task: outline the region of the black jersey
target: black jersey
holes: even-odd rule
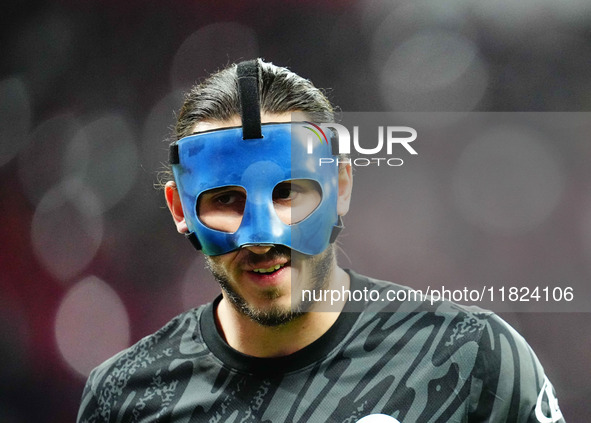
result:
[[[382,421],[375,414],[391,416],[390,422],[563,422],[553,389],[533,351],[519,334],[495,314],[473,307],[466,307],[447,302],[406,301],[386,303],[379,301],[365,303],[361,312],[353,311],[355,304],[349,302],[332,327],[315,342],[291,355],[277,358],[257,358],[244,355],[228,346],[215,328],[214,313],[216,302],[182,313],[156,333],[145,338],[93,370],[84,391],[78,418],[79,423],[112,422],[356,422],[365,417],[363,422]],[[408,289],[388,282],[378,281],[350,272],[352,289],[401,290]]]

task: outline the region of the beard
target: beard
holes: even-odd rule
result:
[[[275,327],[289,323],[306,314],[315,303],[298,301],[295,294],[299,290],[294,290],[295,284],[292,279],[291,302],[291,307],[284,307],[276,305],[263,309],[249,304],[245,298],[238,293],[228,274],[216,264],[215,259],[205,256],[207,266],[225,294],[231,305],[240,313],[260,325],[268,327]],[[326,250],[319,255],[311,256],[295,252],[287,247],[279,245],[273,247],[263,255],[257,255],[249,251],[249,259],[255,262],[264,258],[270,260],[286,257],[291,259],[292,263],[299,261],[305,262],[309,271],[308,280],[299,282],[303,285],[299,288],[314,291],[324,290],[329,281],[336,262],[333,245],[331,243]],[[269,290],[265,294],[269,300],[277,299],[281,294],[278,290]]]

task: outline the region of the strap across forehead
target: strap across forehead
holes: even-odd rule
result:
[[[259,65],[257,60],[252,60],[239,63],[237,66],[237,71],[240,102],[241,104],[242,132],[244,140],[262,138],[259,96]]]

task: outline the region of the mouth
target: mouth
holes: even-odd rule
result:
[[[287,282],[289,279],[291,261],[282,260],[280,261],[255,263],[248,272],[251,281],[255,282],[260,285],[261,284],[266,287],[275,286]]]
[[[242,263],[242,270],[249,274],[251,279],[259,283],[269,284],[285,282],[287,276],[288,278],[291,265],[291,252],[287,247],[275,246],[264,254],[255,254],[247,249],[242,249],[244,256],[241,257]]]
[[[282,263],[284,264],[277,264],[273,266],[266,268],[256,268],[251,271],[257,273],[262,274],[268,274],[273,273],[284,267],[287,263]]]

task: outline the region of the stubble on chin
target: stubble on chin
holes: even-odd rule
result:
[[[292,297],[291,307],[283,307],[275,305],[265,309],[249,304],[245,298],[238,293],[228,274],[214,257],[205,256],[206,265],[219,284],[229,302],[238,312],[263,326],[274,327],[286,324],[293,321],[306,314],[315,303],[308,303],[296,302]],[[293,252],[286,247],[278,246],[269,254],[278,256],[290,254],[293,267],[301,259],[304,268],[308,268],[306,280],[300,282],[302,286],[294,290],[292,285],[292,295],[301,289],[320,290],[325,288],[332,274],[335,264],[335,256],[332,243],[324,252],[316,256],[307,256],[299,253]],[[269,289],[262,294],[269,300],[274,300],[283,295],[279,289]]]

